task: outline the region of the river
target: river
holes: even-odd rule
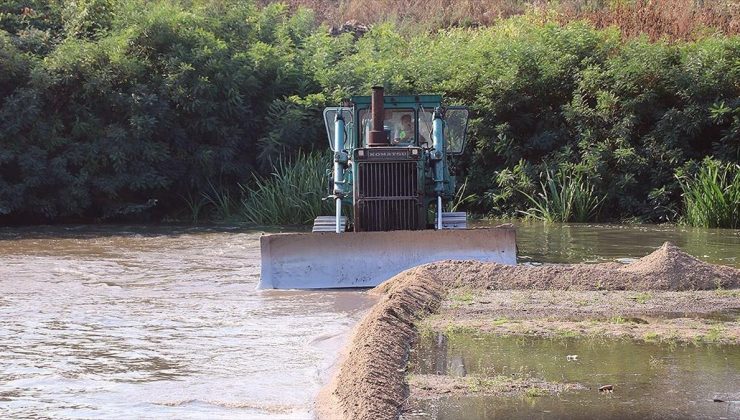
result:
[[[62,226],[64,227],[0,228],[0,417],[133,418],[310,418],[313,398],[326,380],[350,329],[373,301],[360,291],[256,291],[259,272],[259,232],[233,227],[194,228],[190,227]],[[691,253],[711,262],[739,266],[740,234],[738,230],[702,230],[655,226],[518,224],[518,242],[521,262],[627,261],[646,254],[668,239]]]
[[[372,301],[357,291],[313,292],[255,290],[259,275],[259,233],[236,229],[115,227],[70,227],[60,228],[4,229],[0,235],[0,417],[146,418],[310,418],[312,400],[326,378],[349,329]]]

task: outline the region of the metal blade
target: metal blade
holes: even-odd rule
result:
[[[260,238],[262,259],[260,288],[295,289],[373,287],[405,270],[421,264],[444,260],[475,260],[513,265],[516,261],[515,228],[486,228],[484,229],[371,232],[355,232],[338,234],[325,232],[309,233],[275,234],[264,235]]]

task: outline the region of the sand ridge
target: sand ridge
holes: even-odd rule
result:
[[[654,252],[630,264],[609,263],[593,264],[554,264],[538,266],[511,266],[475,261],[446,261],[424,265],[436,274],[447,287],[457,287],[464,286],[481,289],[498,290],[530,289],[537,290],[703,290],[740,287],[740,270],[729,267],[712,265],[701,261],[686,253],[670,242],[666,242]]]

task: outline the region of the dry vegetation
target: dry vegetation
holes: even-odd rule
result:
[[[360,24],[371,24],[388,20],[422,29],[431,30],[442,27],[488,25],[500,19],[529,12],[538,13],[563,22],[586,19],[599,28],[613,26],[619,27],[623,34],[630,37],[644,34],[653,40],[666,36],[672,39],[691,39],[708,31],[718,31],[725,34],[740,34],[740,2],[733,0],[659,0],[566,0],[555,2],[540,0],[333,0],[281,0],[293,7],[304,6],[313,9],[321,20],[331,25],[340,25],[348,21],[355,21]],[[266,4],[272,0],[262,0]]]

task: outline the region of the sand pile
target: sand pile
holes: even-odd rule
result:
[[[740,270],[704,263],[685,253],[671,243],[665,243],[661,248],[631,264],[625,265],[616,263],[547,265],[538,267],[522,266],[511,266],[473,261],[448,261],[428,264],[403,272],[374,289],[382,298],[356,328],[348,349],[333,380],[322,392],[317,402],[317,413],[320,418],[341,419],[392,419],[397,417],[408,392],[404,379],[410,346],[416,338],[415,322],[433,312],[437,311],[444,296],[452,287],[464,287],[500,290],[521,289],[554,290],[690,290],[740,287]]]
[[[633,263],[625,265],[616,263],[588,264],[558,264],[538,266],[506,266],[498,264],[473,261],[447,261],[428,264],[424,266],[436,274],[447,287],[466,287],[500,290],[510,289],[561,290],[702,290],[721,288],[740,288],[740,270],[724,266],[717,266],[700,261],[685,252],[670,242],[666,242],[661,248]]]

